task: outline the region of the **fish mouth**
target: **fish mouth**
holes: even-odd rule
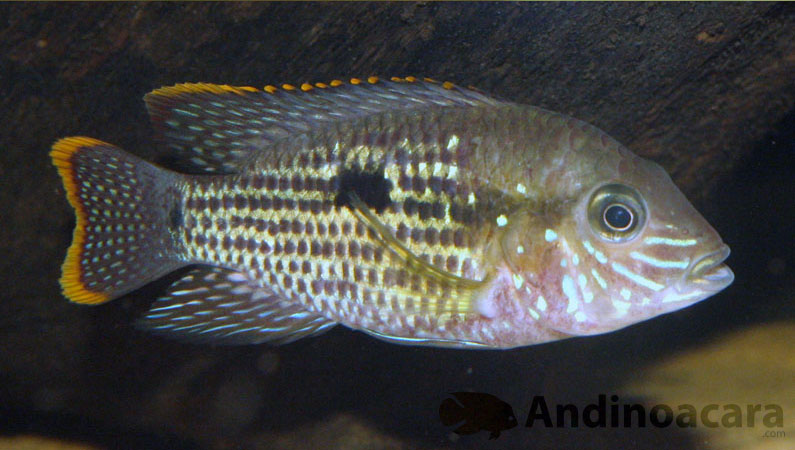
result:
[[[693,262],[690,267],[685,277],[686,281],[691,285],[695,285],[706,291],[710,291],[715,292],[723,289],[732,283],[734,279],[734,275],[730,268],[723,263],[730,253],[729,247],[723,244],[719,249],[710,253],[704,255]]]

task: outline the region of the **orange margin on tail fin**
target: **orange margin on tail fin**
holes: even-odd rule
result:
[[[106,302],[111,299],[106,293],[90,291],[81,280],[82,273],[80,261],[86,236],[87,216],[78,194],[78,189],[74,179],[74,169],[71,158],[82,148],[109,144],[92,138],[84,137],[68,137],[58,140],[53,146],[50,155],[62,179],[69,203],[74,208],[76,216],[76,225],[74,230],[72,243],[68,250],[66,258],[62,266],[62,275],[60,279],[63,294],[73,302],[89,304],[98,304]]]

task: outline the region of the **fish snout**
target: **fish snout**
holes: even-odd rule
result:
[[[704,291],[716,292],[722,290],[733,282],[734,278],[734,274],[728,266],[723,263],[730,254],[730,250],[727,245],[723,244],[716,250],[702,255],[694,259],[684,276],[685,284],[692,287],[697,287]]]

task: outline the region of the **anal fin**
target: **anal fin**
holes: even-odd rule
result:
[[[244,273],[219,267],[200,266],[195,268],[169,287],[168,292],[153,303],[152,307],[138,324],[143,328],[187,341],[212,342],[223,344],[288,343],[304,337],[321,333],[333,327],[336,323],[322,316],[309,312],[301,305],[285,300],[268,289],[257,284]]]

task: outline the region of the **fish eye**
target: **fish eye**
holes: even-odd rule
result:
[[[642,228],[645,223],[647,213],[645,208],[645,204],[639,192],[630,186],[615,183],[602,186],[595,191],[590,200],[588,207],[588,217],[592,230],[603,239],[612,242],[625,242],[634,238]]]

